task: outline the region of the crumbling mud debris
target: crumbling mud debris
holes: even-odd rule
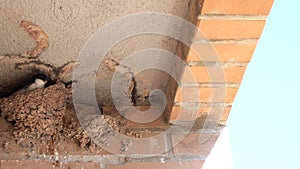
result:
[[[88,118],[93,120],[88,120],[83,124],[81,126],[77,119],[75,114],[74,109],[69,109],[65,119],[66,119],[65,123],[66,122],[64,134],[65,137],[75,141],[83,148],[88,148],[92,150],[98,147],[97,146],[93,141],[94,139],[98,143],[99,143],[103,146],[110,146],[109,143],[109,139],[111,135],[115,135],[116,133],[120,132],[120,128],[124,125],[117,119],[107,115],[96,115],[92,118]]]
[[[122,133],[130,137],[140,138],[141,134],[138,132],[131,129],[124,129],[126,121],[119,113],[115,112],[107,113],[103,115],[94,115],[93,117],[89,118],[82,124],[78,121],[76,113],[72,105],[71,89],[66,87],[65,84],[59,82],[46,88],[41,88],[31,91],[14,95],[4,98],[0,98],[0,115],[12,124],[12,134],[17,142],[21,142],[25,140],[37,139],[50,145],[48,146],[53,148],[53,145],[58,144],[61,139],[67,139],[76,142],[81,147],[93,151],[102,149],[92,140],[97,140],[97,143],[101,143],[101,146],[110,146],[110,137]],[[130,144],[122,143],[123,147],[123,152],[128,150]]]
[[[7,119],[7,121],[13,123],[14,130],[13,135],[18,138],[31,138],[56,141],[59,140],[59,135],[63,130],[63,118],[66,110],[65,101],[67,96],[64,88],[62,84],[57,84],[44,89],[37,89],[33,91],[19,94],[4,98],[0,99],[0,107],[3,117]]]
[[[132,141],[130,140],[123,140],[122,139],[121,144],[122,145],[120,149],[121,152],[125,152],[128,151],[130,146],[132,145]]]

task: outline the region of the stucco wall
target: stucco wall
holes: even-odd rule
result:
[[[32,71],[20,70],[15,70],[15,63],[25,60],[18,55],[27,51],[36,46],[34,39],[19,25],[22,20],[31,21],[42,28],[49,38],[49,47],[39,56],[39,60],[44,63],[57,67],[61,66],[71,61],[76,60],[80,51],[86,42],[92,35],[96,31],[102,26],[120,17],[140,12],[162,12],[176,15],[185,18],[189,7],[189,0],[125,0],[121,1],[117,0],[74,0],[70,1],[56,0],[27,0],[23,1],[19,0],[14,1],[0,0],[0,78],[0,96],[6,95],[23,86],[26,80],[32,75]],[[166,37],[154,35],[142,35],[127,39],[112,48],[107,57],[120,61],[133,52],[146,48],[159,48],[174,52],[176,51],[177,43],[175,40]],[[144,90],[150,90],[156,88],[164,90],[169,78],[165,73],[155,71],[145,72],[137,78],[137,95],[143,95]],[[96,92],[99,103],[104,104],[111,104],[110,89],[110,81],[113,73],[105,65],[100,65],[100,71],[97,72],[97,85]],[[147,77],[146,80],[141,77]]]

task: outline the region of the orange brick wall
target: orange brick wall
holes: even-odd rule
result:
[[[196,16],[195,24],[202,34],[195,33],[192,44],[186,58],[186,66],[181,83],[177,90],[175,98],[174,105],[170,118],[170,123],[181,123],[195,120],[195,118],[205,115],[219,114],[217,117],[217,123],[221,124],[225,124],[230,112],[233,103],[247,66],[250,61],[262,32],[268,15],[273,4],[273,0],[206,0],[199,1],[198,5],[199,10]],[[187,94],[193,92],[198,91],[199,97],[195,99],[195,96]],[[191,104],[199,106],[194,110],[189,109]],[[190,12],[194,14],[196,10]],[[193,76],[187,72],[192,72]]]
[[[261,15],[265,16],[268,15],[273,3],[273,0],[205,0],[203,4],[203,5],[201,13],[202,15],[209,14],[225,14],[230,15],[230,14],[251,15]]]

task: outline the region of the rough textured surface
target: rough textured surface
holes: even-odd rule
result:
[[[61,66],[74,59],[86,39],[101,26],[116,18],[139,11],[163,11],[169,13],[176,13],[179,17],[186,5],[186,1],[172,0],[163,1],[153,0],[148,1],[140,0],[118,2],[114,0],[76,0],[71,2],[59,0],[48,0],[41,2],[36,0],[18,1],[11,2],[0,0],[0,26],[3,31],[0,32],[0,91],[9,93],[25,85],[25,81],[29,80],[33,74],[39,72],[45,73],[54,72],[55,80],[67,83],[64,79],[70,79],[70,71],[74,65]],[[96,149],[81,129],[77,127],[78,123],[74,118],[72,109],[66,109],[63,127],[74,133],[61,133],[67,139],[60,139],[60,143],[55,145],[47,144],[39,144],[37,139],[15,139],[11,133],[15,123],[7,124],[4,119],[0,117],[0,167],[5,168],[19,167],[24,168],[31,168],[35,166],[42,168],[96,168],[112,168],[200,168],[221,130],[222,126],[211,125],[207,131],[203,126],[205,120],[220,120],[216,118],[209,118],[209,114],[220,114],[220,108],[226,106],[221,119],[221,124],[225,124],[232,104],[197,102],[204,106],[197,111],[200,116],[194,130],[171,151],[166,152],[166,154],[136,154],[127,156],[124,152],[119,156],[103,151],[98,151],[94,153],[89,152],[78,145],[92,149]],[[208,55],[205,63],[192,59],[187,63],[198,76],[198,83],[187,82],[181,84],[186,87],[232,88],[236,90],[239,86],[242,74],[236,72],[241,72],[250,60],[253,51],[259,36],[252,36],[257,39],[241,39],[239,38],[251,38],[242,34],[244,27],[238,24],[256,21],[264,21],[266,17],[251,15],[266,14],[270,8],[261,8],[266,4],[270,5],[272,1],[260,3],[254,3],[260,0],[228,0],[233,3],[219,3],[227,0],[206,1],[202,0],[196,0],[192,3],[195,8],[190,8],[189,20],[196,19],[196,15],[201,14],[196,8],[201,6],[203,15],[198,17],[198,26],[204,19],[206,25],[201,24],[201,28],[212,34],[209,38],[217,38],[212,43],[221,56],[221,63]],[[176,50],[177,41],[164,37],[144,35],[130,38],[116,45],[108,54],[108,59],[114,59],[118,62],[133,52],[150,47],[157,47],[172,51]],[[30,21],[41,28],[49,38],[49,49],[40,54],[35,61],[20,57],[23,53],[35,48],[39,40],[33,37],[28,30],[18,26],[22,20]],[[147,91],[153,87],[164,89],[166,83],[159,79],[168,79],[168,77],[159,73],[149,72],[144,72],[134,79],[137,83],[134,87],[138,89],[136,95],[147,96]],[[97,76],[96,92],[98,101],[104,105],[110,104],[110,88],[106,84],[110,82],[113,70],[101,63]],[[150,136],[163,133],[169,126],[156,121],[150,124],[129,124],[132,130],[125,130],[128,136],[140,137],[137,131],[149,131],[141,134]],[[230,79],[229,83],[212,83],[204,72],[205,68],[213,68],[218,65],[225,66],[225,75]],[[184,123],[175,123],[172,131],[163,135],[164,148],[172,148],[186,131],[180,129]],[[242,47],[245,51],[234,53],[241,47],[234,47],[234,52],[228,52],[229,45],[251,45],[251,49]],[[178,100],[176,104],[177,108],[190,108],[191,103]],[[206,45],[211,42],[205,39],[194,39],[195,44]],[[154,149],[158,147],[153,144],[147,145],[142,145],[136,149]],[[183,50],[178,45],[178,53],[183,59],[189,50]],[[123,145],[122,150],[127,152],[129,143],[125,141],[112,146]],[[213,135],[205,142],[198,136],[204,133]],[[96,131],[102,130],[93,124],[98,123],[99,117],[89,124]],[[176,94],[170,86],[166,88],[169,97]],[[185,118],[190,117],[187,112],[182,112],[178,115]],[[226,33],[226,37],[217,35],[221,30]],[[217,25],[218,29],[205,29],[210,27],[213,28],[220,22],[227,23]],[[22,69],[15,69],[18,62],[25,63],[20,65]],[[108,120],[113,119],[109,110]],[[130,84],[126,91],[131,91]],[[246,15],[232,15],[230,14],[248,14]],[[171,101],[170,109],[173,105],[173,100]],[[240,5],[233,4],[240,1]],[[118,126],[118,122],[111,124]],[[166,117],[171,115],[165,112]],[[68,162],[70,165],[62,166]],[[234,25],[228,23],[239,23]],[[203,74],[205,78],[200,78]],[[232,26],[238,29],[232,29]]]
[[[64,138],[70,139],[76,142],[83,148],[93,148],[97,147],[91,140],[83,128],[87,128],[96,132],[95,136],[101,138],[103,144],[108,144],[107,137],[115,131],[119,132],[121,125],[121,117],[111,117],[106,115],[94,117],[92,121],[89,121],[82,127],[77,119],[75,111],[71,108],[67,108],[66,102],[70,96],[69,89],[65,88],[64,84],[60,83],[44,89],[37,89],[33,91],[15,95],[5,98],[0,99],[0,111],[2,116],[9,122],[13,124],[13,135],[17,140],[30,139],[37,139],[51,143],[55,143]],[[107,126],[104,122],[107,122]]]
[[[121,2],[117,0],[90,0],[86,1],[80,0],[71,1],[55,0],[48,0],[40,2],[36,0],[7,2],[9,1],[0,0],[0,27],[2,31],[0,33],[0,96],[6,96],[22,86],[33,75],[32,71],[24,70],[15,70],[15,63],[27,61],[18,57],[22,54],[27,53],[27,55],[38,55],[39,62],[50,65],[57,68],[76,60],[80,51],[83,47],[88,39],[99,29],[106,24],[126,15],[134,14],[142,12],[162,12],[176,15],[182,17],[186,17],[190,0],[168,0],[164,1],[154,0],[126,0]],[[126,39],[112,47],[110,52],[107,54],[107,58],[113,58],[119,62],[132,53],[147,48],[160,48],[175,53],[176,51],[177,41],[170,38],[156,35],[141,35]],[[146,91],[157,88],[165,91],[169,76],[162,72],[154,71],[153,70],[141,72],[136,78],[137,97],[145,96]],[[97,72],[96,85],[97,101],[103,105],[112,105],[112,101],[110,91],[110,84],[112,76],[114,72],[109,70],[104,64],[100,64]],[[41,28],[40,33],[32,32],[37,27]],[[28,23],[34,23],[34,26],[28,27]],[[22,23],[20,28],[20,24],[23,20],[27,21]],[[11,58],[12,54],[16,57]],[[143,98],[141,104],[145,101]],[[167,29],[173,29],[172,27]]]
[[[69,109],[68,111],[67,109],[67,116],[66,114],[65,119],[64,131],[63,133],[65,137],[79,143],[80,147],[83,148],[88,148],[92,151],[99,149],[99,148],[92,140],[92,139],[96,139],[103,145],[109,146],[109,139],[110,135],[120,131],[122,125],[121,121],[121,117],[114,118],[110,116],[105,115],[99,116],[95,116],[92,118],[94,119],[89,121],[81,126],[76,117],[75,118],[76,115],[73,109]],[[90,131],[92,132],[88,135],[85,129]],[[94,136],[91,140],[90,136]]]
[[[192,157],[184,155],[174,156],[173,150],[160,155],[156,154],[150,157],[143,154],[128,155],[125,153],[131,150],[132,142],[126,139],[114,144],[111,143],[109,138],[117,132],[136,138],[145,138],[163,134],[163,138],[162,142],[170,148],[175,145],[171,133],[182,134],[182,130],[180,126],[174,126],[173,130],[169,133],[164,133],[170,126],[164,123],[162,119],[146,124],[136,124],[122,118],[113,108],[103,107],[105,114],[99,115],[89,116],[86,123],[79,124],[70,99],[70,88],[66,88],[63,83],[58,83],[43,89],[37,89],[32,91],[14,95],[0,99],[0,110],[1,114],[0,121],[0,153],[1,165],[8,166],[18,165],[25,168],[29,163],[33,165],[36,163],[42,167],[46,167],[52,165],[56,168],[59,168],[65,164],[70,163],[76,167],[89,168],[94,165],[97,168],[100,164],[109,168],[120,167],[120,164],[125,164],[129,166],[134,165],[138,162],[138,164],[154,162],[159,166],[164,162],[170,169],[182,164],[181,159],[188,165],[195,166],[201,166],[204,159],[203,156],[195,155],[191,161],[187,161]],[[94,138],[98,139],[104,146],[115,146],[120,147],[120,152],[119,156],[108,152],[96,145],[85,131],[84,128],[90,129]],[[157,148],[155,144],[146,145],[142,144],[134,147],[141,150]],[[196,132],[202,132],[196,128],[192,130]],[[202,143],[194,141],[193,144],[197,145]],[[8,125],[5,119],[11,123]],[[102,123],[106,121],[108,125]]]
[[[0,104],[0,109],[4,117],[10,122],[14,124],[14,135],[19,138],[32,138],[43,139],[53,141],[59,140],[59,135],[63,130],[63,119],[66,109],[65,102],[67,95],[62,84],[58,85],[55,85],[45,89],[38,89],[31,92],[24,93],[13,96],[7,98],[1,99]]]
[[[19,141],[26,139],[33,140],[37,139],[49,143],[49,145],[55,144],[59,144],[59,141],[63,139],[68,139],[73,141],[78,144],[82,148],[87,148],[92,151],[99,149],[99,148],[91,139],[96,139],[103,145],[109,146],[109,139],[110,135],[121,132],[121,129],[126,123],[125,119],[119,114],[112,110],[104,115],[95,115],[87,118],[81,125],[77,119],[76,113],[72,107],[71,94],[70,89],[65,87],[64,83],[58,83],[43,89],[37,89],[32,91],[14,95],[0,99],[0,112],[2,117],[12,124],[13,128],[13,136]],[[123,128],[123,133],[130,137],[134,137],[138,138],[141,137],[140,132]],[[91,131],[88,135],[87,130]]]
[[[36,45],[33,42],[23,30],[19,30],[18,26],[21,20],[30,20],[43,28],[50,38],[49,48],[42,56],[43,58],[56,66],[60,66],[67,62],[76,59],[80,50],[92,34],[102,26],[120,17],[140,12],[162,12],[169,13],[184,17],[187,11],[188,0],[168,0],[164,1],[154,0],[149,1],[143,0],[127,0],[123,1],[113,0],[90,0],[86,1],[78,0],[73,1],[53,0],[54,1],[48,0],[41,2],[36,0],[24,1],[17,1],[11,2],[3,0],[0,1],[1,15],[1,24],[2,30],[0,34],[1,36],[0,53],[5,54],[26,51]],[[129,50],[126,48],[132,45],[124,44],[123,52]],[[141,42],[135,41],[135,44],[137,45]]]

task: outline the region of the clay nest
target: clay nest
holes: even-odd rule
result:
[[[76,114],[73,108],[67,107],[66,101],[71,99],[71,89],[66,88],[64,84],[58,83],[42,89],[37,89],[33,91],[15,95],[0,99],[0,108],[1,116],[13,125],[13,136],[17,139],[37,139],[48,142],[58,142],[60,139],[65,138],[72,140],[78,143],[81,148],[93,148],[97,147],[93,142],[84,129],[85,128],[91,131],[93,138],[99,140],[103,145],[108,145],[109,136],[115,132],[119,132],[122,125],[119,118],[111,117],[107,115],[97,115],[87,122],[82,126],[77,119]]]

